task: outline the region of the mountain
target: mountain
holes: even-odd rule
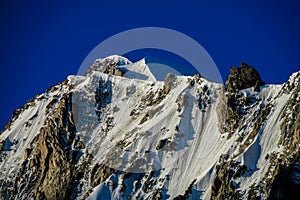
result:
[[[300,136],[300,72],[293,73],[287,82],[281,85],[266,84],[254,68],[244,63],[238,68],[232,68],[225,84],[211,82],[197,74],[193,76],[180,76],[168,73],[164,81],[157,81],[144,60],[132,63],[127,59],[119,56],[111,56],[97,61],[87,70],[85,76],[71,76],[30,100],[22,107],[14,111],[12,117],[0,135],[0,199],[182,199],[293,199],[300,195],[300,162],[299,158]]]

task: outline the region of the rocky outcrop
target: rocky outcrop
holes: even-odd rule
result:
[[[129,64],[129,61],[121,58],[121,56],[118,60],[111,58],[107,58],[103,60],[101,59],[95,61],[87,70],[85,74],[85,75],[89,75],[90,74],[94,71],[98,71],[104,73],[117,76],[123,76],[126,72],[124,68],[120,68],[119,66]]]
[[[258,92],[261,86],[265,85],[265,83],[261,78],[258,72],[251,66],[245,63],[241,63],[241,67],[239,68],[233,67],[230,69],[230,73],[226,80],[225,87],[225,91],[223,101],[220,102],[220,106],[223,114],[218,118],[222,122],[220,129],[223,132],[229,132],[229,136],[230,138],[234,131],[238,128],[241,123],[241,119],[242,119],[246,109],[252,105],[255,101],[255,97],[242,96],[240,90],[252,87],[254,87],[254,90]]]
[[[297,163],[280,165],[279,166],[276,176],[274,178],[273,182],[271,186],[270,194],[268,199],[273,199],[277,200],[282,199],[293,199],[298,196],[300,196],[300,180],[298,175],[300,171],[299,160],[300,160],[299,158]]]
[[[176,79],[176,75],[171,73],[168,73],[165,79],[163,87],[158,89],[152,88],[154,86],[154,82],[151,86],[150,90],[146,91],[144,96],[142,97],[141,101],[138,106],[137,106],[131,110],[130,115],[133,119],[136,119],[142,111],[149,107],[157,105],[159,105],[162,100],[167,96],[174,86],[174,83]],[[155,108],[157,109],[152,109],[147,112],[141,119],[139,124],[144,124],[147,120],[151,119],[154,114],[159,110],[160,110],[160,107]]]
[[[174,86],[175,81],[176,79],[176,75],[172,73],[170,73],[165,77],[164,84],[163,93],[168,94],[170,91]]]
[[[16,198],[21,199],[27,198],[42,199],[68,199],[80,192],[77,188],[87,169],[86,166],[89,161],[88,155],[78,165],[78,161],[82,154],[80,145],[77,143],[82,143],[78,137],[76,137],[76,129],[73,121],[72,110],[72,94],[68,93],[63,96],[58,103],[57,108],[49,107],[49,110],[51,108],[52,117],[46,120],[40,132],[32,142],[29,149],[28,147],[25,152],[24,158],[14,182],[7,180],[1,181],[1,185],[14,185],[13,190],[11,186],[1,191],[3,198],[10,197],[7,199],[12,199]]]
[[[211,187],[211,199],[217,199],[215,200],[224,199],[231,199],[236,200],[241,199],[241,195],[238,190],[237,191],[238,186],[234,179],[235,178],[239,176],[243,173],[242,166],[239,165],[239,163],[232,160],[222,162],[216,166],[216,174]]]
[[[16,192],[21,194],[29,191],[33,198],[38,199],[53,199],[64,198],[71,196],[73,187],[72,186],[76,174],[75,169],[75,164],[77,161],[80,154],[76,149],[72,150],[71,146],[74,139],[76,129],[73,123],[71,105],[71,94],[67,94],[60,101],[55,115],[52,119],[48,119],[38,135],[33,141],[30,148],[25,155],[25,159],[19,172],[19,176],[17,177]],[[18,186],[23,185],[23,188]]]
[[[185,191],[183,195],[179,195],[174,198],[173,200],[184,200],[188,199],[191,193],[192,193],[192,189],[193,185],[196,181],[196,180],[197,179],[193,180],[189,186]]]
[[[284,153],[278,157],[275,163],[277,163],[275,172],[273,176],[273,183],[271,186],[270,195],[270,199],[292,199],[296,196],[300,196],[300,179],[299,175],[300,171],[300,153],[299,149],[300,143],[300,106],[299,102],[300,98],[300,84],[295,82],[288,82],[284,88],[289,87],[289,92],[293,92],[284,111],[281,116],[282,120],[281,129],[281,137],[278,145],[284,146]],[[298,73],[298,78],[300,77],[300,73]]]
[[[259,87],[265,85],[265,83],[261,78],[259,74],[256,69],[251,66],[246,64],[247,63],[241,63],[241,68],[231,67],[229,76],[227,77],[226,84],[226,88],[228,92],[235,92],[238,90],[246,89],[247,88],[254,87],[254,91],[259,91]]]
[[[275,98],[276,99],[283,95],[289,94],[290,97],[280,116],[281,122],[281,132],[278,146],[284,149],[281,153],[274,152],[266,156],[265,159],[270,163],[266,174],[262,179],[251,186],[246,194],[242,194],[249,199],[292,199],[296,196],[300,196],[300,180],[299,176],[300,170],[300,155],[299,151],[300,141],[300,106],[299,102],[300,98],[300,86],[298,82],[300,77],[300,73],[297,74],[291,80],[284,84],[281,90]],[[238,185],[235,181],[236,178],[244,174],[251,172],[246,166],[234,161],[230,158],[228,161],[229,155],[226,155],[216,167],[216,172],[211,191],[211,199],[239,199],[241,198]],[[262,103],[260,108],[253,117],[254,123],[251,130],[246,137],[241,136],[238,154],[230,155],[234,158],[245,151],[253,142],[263,127],[265,122],[273,107],[272,103],[264,105]]]

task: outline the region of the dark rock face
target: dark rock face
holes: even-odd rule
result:
[[[221,106],[223,110],[223,116],[221,117],[223,121],[223,127],[221,127],[221,132],[229,132],[229,138],[233,132],[237,129],[241,122],[243,115],[246,111],[245,108],[251,106],[255,101],[254,97],[248,97],[242,96],[240,90],[252,87],[254,87],[254,90],[258,92],[260,91],[260,86],[265,85],[256,69],[249,65],[245,63],[241,63],[241,68],[232,67],[230,70],[230,74],[227,78],[225,86],[226,93],[223,101]]]
[[[246,64],[247,63],[241,63],[241,67],[240,68],[232,67],[230,70],[230,74],[227,78],[226,85],[227,91],[232,92],[233,92],[251,87],[255,87],[255,91],[259,91],[259,87],[265,85],[265,83],[261,78],[259,74],[256,69],[251,66]]]
[[[237,185],[234,181],[234,178],[238,176],[241,172],[242,166],[241,166],[237,163],[231,160],[232,161],[224,162],[216,166],[216,175],[213,181],[211,188],[211,199],[241,199],[241,196],[238,190],[236,190],[238,186]]]
[[[112,84],[110,80],[106,80],[106,81],[100,78],[99,80],[98,87],[96,90],[95,95],[95,103],[96,113],[100,122],[101,118],[101,115],[103,111],[103,107],[104,109],[110,102],[111,104],[112,88]]]
[[[277,159],[277,162],[281,164],[278,166],[274,177],[269,199],[293,199],[300,195],[300,182],[298,174],[300,173],[300,153],[299,149],[300,141],[300,106],[298,98],[300,93],[300,85],[298,84],[288,82],[286,85],[292,93],[292,95],[288,102],[288,104],[285,109],[281,116],[282,120],[281,129],[281,137],[278,145],[284,146],[284,155]]]
[[[67,94],[61,99],[54,119],[48,119],[45,123],[46,126],[42,128],[39,135],[34,139],[30,148],[25,155],[25,158],[16,180],[16,193],[25,193],[32,190],[32,197],[39,199],[57,199],[61,198],[64,199],[72,195],[73,189],[73,184],[78,174],[76,171],[75,164],[80,151],[72,150],[71,146],[74,139],[74,134],[76,129],[73,123],[73,119],[71,109],[71,94]],[[31,155],[32,159],[29,159],[29,155]],[[18,187],[18,185],[23,185],[23,187]]]
[[[77,144],[81,142],[80,139],[75,137],[76,129],[73,121],[72,106],[71,100],[72,98],[72,93],[67,93],[57,102],[58,107],[51,111],[52,117],[47,119],[44,123],[44,127],[42,127],[39,134],[35,137],[30,145],[30,148],[27,148],[24,153],[24,159],[14,180],[0,180],[0,184],[4,186],[0,190],[0,199],[73,199],[80,191],[79,187],[79,182],[88,169],[86,166],[89,161],[88,157],[84,158],[82,162],[78,164],[78,159],[81,157],[82,153]],[[48,108],[53,107],[47,106]]]
[[[269,199],[275,200],[284,199],[293,199],[300,196],[300,192],[299,177],[295,176],[294,174],[300,172],[299,163],[298,164],[294,164],[287,166],[280,165],[278,173],[279,172],[275,177],[270,193]]]

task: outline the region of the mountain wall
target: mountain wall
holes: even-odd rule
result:
[[[208,81],[200,75],[188,76],[167,75],[165,81],[157,81],[143,60],[133,63],[120,56],[113,56],[98,60],[90,67],[85,76],[70,76],[64,81],[50,88],[45,92],[28,101],[23,107],[15,110],[12,117],[0,135],[0,199],[228,199],[293,199],[300,194],[300,163],[299,158],[300,134],[300,72],[294,73],[287,82],[281,85],[272,85],[264,83],[255,69],[243,62],[240,68],[232,68],[225,85]]]

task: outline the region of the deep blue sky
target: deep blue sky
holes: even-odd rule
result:
[[[21,106],[29,99],[60,81],[65,80],[67,75],[76,74],[84,58],[94,47],[107,38],[117,33],[133,28],[150,26],[170,28],[181,32],[191,37],[201,44],[209,53],[219,68],[224,79],[228,74],[230,66],[237,66],[242,60],[256,67],[265,81],[269,83],[281,83],[288,79],[289,75],[300,68],[300,7],[298,1],[227,1],[204,3],[194,3],[187,1],[167,3],[159,3],[155,1],[132,1],[114,2],[82,3],[85,1],[73,1],[40,3],[45,1],[11,1],[5,0],[0,2],[0,47],[1,73],[0,130],[11,116],[12,111],[16,108]]]

